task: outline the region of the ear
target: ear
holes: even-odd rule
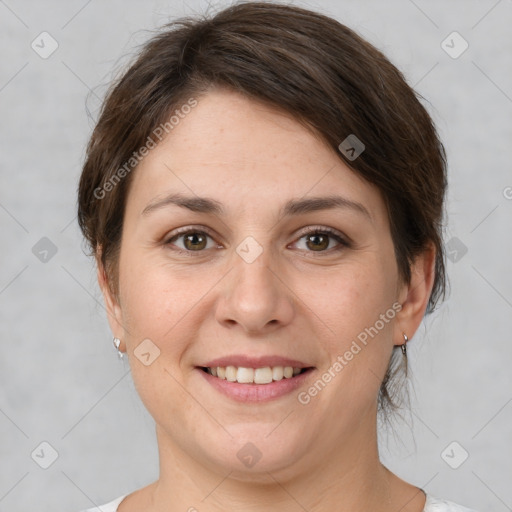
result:
[[[433,286],[435,277],[435,270],[436,252],[434,244],[429,244],[427,248],[420,254],[415,259],[411,267],[411,278],[409,284],[403,284],[399,292],[399,300],[402,308],[396,316],[397,321],[395,324],[394,339],[395,345],[402,345],[404,341],[403,333],[410,339],[414,336],[424,316]]]
[[[123,326],[122,315],[122,310],[120,305],[118,299],[113,292],[111,284],[109,282],[105,269],[101,260],[101,253],[100,251],[96,257],[97,269],[97,278],[104,300],[107,313],[107,318],[114,337],[120,339],[121,343],[119,349],[122,353],[126,351],[126,346],[124,342],[126,332]]]

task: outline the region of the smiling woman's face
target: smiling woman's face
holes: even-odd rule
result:
[[[373,439],[378,392],[394,345],[403,342],[402,331],[411,337],[421,319],[421,303],[413,316],[406,307],[396,314],[396,305],[408,300],[409,288],[400,284],[385,205],[378,190],[351,171],[334,152],[297,121],[266,106],[230,92],[216,91],[201,97],[197,105],[141,163],[134,173],[126,207],[119,263],[119,301],[106,295],[114,334],[121,339],[129,355],[133,377],[141,398],[156,421],[160,445],[188,455],[206,467],[228,469],[243,478],[261,471],[304,471],[338,462]],[[215,360],[232,356],[243,366],[288,366],[278,358],[293,359],[289,365],[310,368],[304,375],[268,384],[241,384],[222,381],[200,369]],[[261,457],[254,466],[241,455]],[[240,355],[260,360],[247,362]],[[273,355],[274,361],[262,360]]]

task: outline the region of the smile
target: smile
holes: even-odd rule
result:
[[[304,381],[312,374],[314,367],[302,368],[287,366],[281,366],[254,368],[228,366],[226,367],[196,367],[209,384],[221,393],[235,400],[243,402],[262,402],[278,398],[290,393],[303,385]]]
[[[233,382],[248,384],[268,384],[272,382],[291,378],[307,370],[307,368],[303,368],[287,366],[276,366],[272,367],[268,366],[261,368],[250,368],[242,367],[229,366],[225,367],[211,367],[203,368],[203,370],[218,378]]]

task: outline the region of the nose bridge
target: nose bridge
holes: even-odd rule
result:
[[[240,245],[237,249],[237,254],[234,258],[234,267],[235,291],[239,296],[243,297],[246,295],[255,296],[257,293],[267,295],[269,299],[275,295],[275,277],[270,269],[273,264],[270,249],[261,247],[260,251],[246,243]]]
[[[239,324],[244,330],[254,332],[267,329],[271,326],[288,324],[293,315],[293,309],[289,290],[275,274],[275,270],[279,265],[274,261],[273,254],[268,242],[263,240],[261,244],[252,237],[247,237],[236,248],[233,254],[233,270],[225,284],[225,289],[220,303],[217,309],[217,320],[225,324]]]

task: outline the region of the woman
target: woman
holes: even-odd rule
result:
[[[91,139],[79,187],[79,223],[94,253],[116,348],[128,356],[134,381],[144,404],[155,420],[160,462],[160,478],[152,484],[101,507],[102,511],[356,511],[401,512],[466,511],[470,509],[434,497],[397,477],[380,462],[377,443],[377,414],[390,412],[399,405],[393,391],[407,364],[406,344],[445,292],[444,257],[440,233],[446,182],[445,155],[432,121],[397,69],[380,52],[349,29],[328,17],[295,7],[262,3],[233,5],[207,20],[180,20],[148,42],[133,65],[110,91]]]

